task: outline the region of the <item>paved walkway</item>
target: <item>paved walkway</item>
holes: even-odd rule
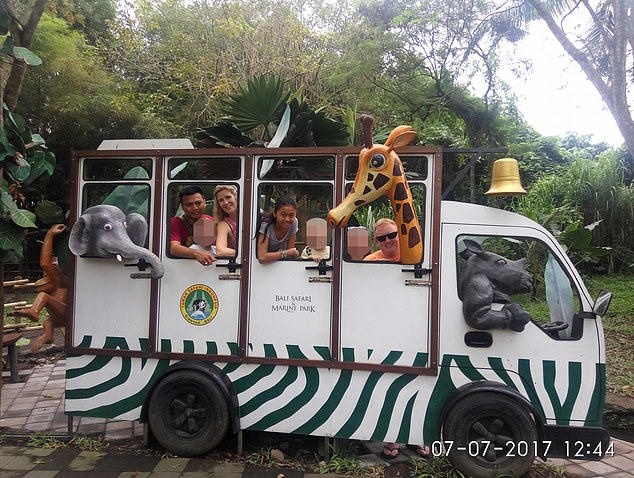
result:
[[[81,451],[74,447],[46,448],[45,437],[67,437],[69,429],[68,417],[64,415],[63,404],[65,361],[59,360],[53,364],[37,366],[29,371],[21,371],[22,380],[28,374],[25,381],[11,384],[8,374],[3,376],[3,385],[1,391],[0,426],[9,428],[8,433],[27,436],[36,432],[41,438],[40,446],[18,447],[5,444],[0,439],[0,478],[85,478],[197,478],[210,477],[233,478],[336,478],[333,474],[322,475],[294,470],[265,468],[248,465],[221,462],[203,458],[176,458],[168,456],[144,455],[133,453]],[[565,470],[568,476],[583,478],[634,478],[634,444],[614,439],[614,456],[595,461],[549,460],[552,465]],[[82,435],[103,436],[107,442],[135,439],[142,440],[143,426],[134,422],[81,417],[73,419],[72,432]],[[370,453],[358,457],[364,463],[385,463],[380,457],[381,443],[367,443]],[[404,449],[397,459],[389,462],[395,470],[399,464],[407,463],[412,452]]]

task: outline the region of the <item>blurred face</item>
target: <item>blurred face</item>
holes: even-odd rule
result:
[[[296,217],[296,209],[289,205],[281,206],[275,213],[275,217],[277,225],[284,230],[286,230],[290,228]]]
[[[193,223],[197,221],[204,213],[206,205],[204,197],[200,193],[196,193],[191,195],[186,195],[182,197],[182,208],[185,215],[188,220]]]
[[[400,249],[396,225],[387,223],[383,223],[376,227],[374,233],[374,241],[387,258],[395,258],[399,255]]]
[[[318,218],[314,218],[306,221],[306,244],[315,249],[320,250],[327,246],[327,223],[324,219]]]
[[[216,193],[216,200],[220,208],[228,215],[236,211],[237,205],[236,199],[231,191],[227,189],[222,189]]]

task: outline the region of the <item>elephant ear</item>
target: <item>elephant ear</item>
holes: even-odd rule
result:
[[[87,254],[90,248],[90,216],[86,215],[84,216],[80,216],[72,228],[69,238],[69,248],[74,255],[79,256]]]
[[[141,214],[135,213],[131,213],[126,216],[126,224],[127,232],[130,238],[134,244],[141,247],[145,247],[145,243],[147,238],[148,232],[148,227],[146,219]]]

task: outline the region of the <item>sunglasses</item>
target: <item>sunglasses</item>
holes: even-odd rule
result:
[[[398,234],[399,233],[395,231],[384,235],[376,236],[375,239],[379,242],[383,242],[387,239],[389,239],[391,240],[397,237]]]

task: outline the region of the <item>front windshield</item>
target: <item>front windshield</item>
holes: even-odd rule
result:
[[[583,321],[578,313],[581,305],[579,293],[567,274],[550,250],[542,243],[534,239],[519,237],[485,236],[468,236],[464,235],[459,237],[457,242],[459,289],[461,300],[465,301],[470,285],[466,282],[473,279],[472,266],[467,267],[467,262],[473,254],[481,257],[477,276],[483,281],[489,281],[492,292],[491,304],[485,304],[493,310],[512,307],[520,311],[525,322],[529,320],[555,339],[579,339],[583,331]],[[499,327],[486,322],[487,318],[479,310],[475,318],[469,317],[465,318],[471,327],[485,329]],[[510,325],[523,330],[524,323]]]

